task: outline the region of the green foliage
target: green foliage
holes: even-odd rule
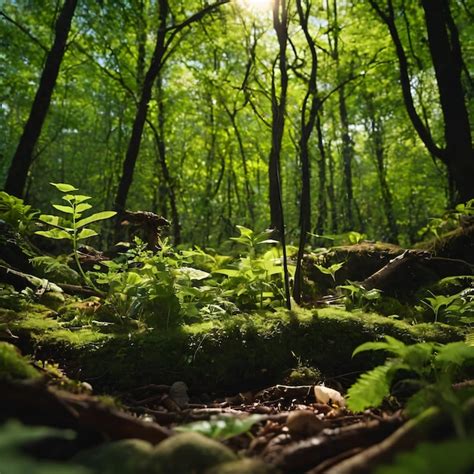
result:
[[[75,284],[80,284],[81,280],[80,275],[66,264],[62,257],[39,256],[31,259],[30,260],[35,269],[38,276],[60,283]]]
[[[26,205],[22,199],[12,196],[2,190],[0,193],[0,219],[8,223],[16,230],[22,234],[30,234],[33,230],[35,226],[35,219],[39,213],[32,209],[31,205]]]
[[[447,210],[441,217],[431,218],[429,223],[419,231],[419,235],[433,234],[437,240],[444,234],[459,227],[463,219],[474,216],[474,198],[464,203],[458,204],[454,210]]]
[[[434,318],[434,322],[442,321],[452,324],[471,326],[474,322],[474,281],[471,276],[466,276],[462,277],[453,277],[445,280],[445,284],[448,283],[454,288],[458,287],[459,282],[463,282],[464,288],[452,294],[435,294],[431,291],[427,291],[430,295],[421,300],[422,304],[429,309]],[[423,314],[423,308],[419,306],[417,308],[420,313]]]
[[[25,358],[23,358],[16,347],[8,343],[0,342],[0,381],[17,380],[35,378],[39,376],[39,374]]]
[[[328,267],[325,267],[321,265],[315,264],[316,268],[322,273],[329,275],[330,275],[334,282],[335,282],[335,276],[336,272],[340,270],[344,265],[343,261],[342,263],[337,263],[333,264]]]
[[[72,431],[55,429],[48,427],[38,427],[24,426],[15,421],[11,421],[0,426],[0,472],[11,474],[24,474],[28,473],[43,474],[86,474],[91,472],[83,468],[69,464],[62,464],[50,462],[41,462],[28,457],[21,449],[31,443],[36,443],[53,438],[59,440],[71,440],[76,436]]]
[[[102,220],[109,219],[117,214],[113,211],[104,211],[93,214],[87,217],[83,217],[83,213],[91,209],[91,205],[84,201],[91,199],[90,195],[70,194],[79,190],[72,185],[61,183],[49,183],[59,191],[63,193],[62,199],[67,203],[66,205],[56,204],[52,204],[55,209],[66,215],[65,217],[41,214],[39,219],[53,229],[45,231],[36,231],[35,233],[44,237],[52,239],[66,239],[71,241],[75,260],[78,268],[82,276],[86,282],[93,285],[91,281],[85,274],[79,261],[78,248],[79,241],[98,235],[97,232],[87,227],[86,226]]]
[[[394,460],[388,465],[381,466],[374,472],[377,474],[445,474],[449,472],[451,474],[464,474],[471,471],[474,464],[474,451],[472,447],[474,444],[474,438],[469,438],[462,440],[452,440],[436,443],[430,443],[426,442],[419,444],[416,448],[411,451],[402,453],[396,456]]]
[[[222,282],[223,296],[234,302],[239,308],[245,309],[282,306],[284,302],[282,257],[276,246],[261,255],[257,254],[257,246],[267,244],[277,244],[278,242],[269,238],[272,231],[268,230],[258,234],[249,229],[242,226],[237,226],[241,236],[230,238],[244,246],[245,253],[235,261],[226,264],[224,268],[215,268],[212,273],[228,277]],[[294,273],[294,265],[289,265],[290,273]]]
[[[209,420],[198,421],[177,427],[175,430],[179,432],[194,432],[202,434],[210,438],[222,441],[239,435],[245,433],[249,432],[254,424],[262,420],[263,416],[254,414],[240,418],[232,416],[219,416],[213,417]]]
[[[369,309],[374,308],[381,297],[381,291],[377,289],[366,290],[361,283],[354,282],[349,282],[346,284],[337,286],[337,289],[341,291],[345,296],[344,301],[346,309],[350,310],[356,308],[368,310]]]
[[[434,405],[438,406],[450,415],[457,432],[461,436],[466,433],[462,421],[462,413],[463,405],[466,401],[466,391],[460,390],[455,392],[452,386],[462,368],[474,364],[474,347],[470,346],[463,342],[450,343],[445,345],[437,343],[420,343],[408,345],[390,336],[385,336],[385,341],[369,342],[361,345],[354,351],[353,356],[365,351],[384,350],[393,356],[388,359],[385,364],[361,376],[355,384],[348,391],[348,406],[355,411],[361,411],[367,408],[380,405],[384,397],[388,394],[396,373],[409,374],[406,383],[417,388],[417,392],[408,400],[407,407],[408,412],[413,416],[418,414],[429,406]]]

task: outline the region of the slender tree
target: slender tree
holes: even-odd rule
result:
[[[200,20],[207,14],[213,11],[220,6],[228,2],[230,0],[221,0],[205,7],[182,22],[175,25],[168,25],[168,20],[170,9],[168,0],[158,0],[159,16],[155,45],[150,64],[143,80],[143,85],[140,96],[129,142],[115,199],[115,209],[118,214],[117,223],[120,219],[120,215],[125,209],[129,191],[133,180],[133,176],[139,152],[142,135],[147,116],[149,102],[151,98],[153,86],[160,71],[172,50],[171,46],[177,34],[185,28],[194,23]]]
[[[17,197],[23,196],[29,170],[33,160],[33,153],[41,132],[49,107],[67,44],[67,40],[78,0],[66,0],[57,18],[55,26],[55,37],[52,46],[47,55],[37,91],[25,126],[9,169],[5,185],[5,191]]]

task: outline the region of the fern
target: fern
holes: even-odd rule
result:
[[[454,343],[450,343],[443,346],[439,349],[438,353],[435,358],[435,362],[437,365],[445,367],[446,365],[450,365],[461,366],[468,363],[474,363],[474,346],[469,345],[464,342],[456,342]]]
[[[352,385],[348,391],[348,407],[353,411],[362,411],[370,407],[376,407],[380,405],[385,397],[390,394],[391,375],[393,372],[394,366],[389,362],[385,365],[379,366],[372,370],[361,375],[355,384]]]
[[[398,356],[402,357],[406,352],[407,346],[403,342],[396,339],[390,336],[384,336],[385,341],[368,342],[361,345],[357,347],[354,351],[352,355],[353,357],[359,353],[371,350],[384,350]]]

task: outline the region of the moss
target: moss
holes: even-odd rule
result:
[[[103,474],[113,474],[117,473],[126,474],[147,474],[151,472],[148,466],[151,460],[152,452],[152,445],[145,441],[137,439],[127,439],[119,441],[107,443],[91,449],[83,451],[77,455],[72,460],[73,462],[89,468],[91,472]]]
[[[23,357],[15,346],[4,342],[0,342],[0,381],[17,380],[35,378],[39,377],[39,372]]]
[[[222,463],[236,460],[236,456],[229,448],[218,442],[196,433],[181,433],[165,440],[156,447],[152,456],[151,465],[155,467],[162,466],[164,472],[172,472],[173,474],[204,473],[207,469]],[[158,468],[155,472],[161,472]]]
[[[51,313],[46,311],[19,315],[18,319],[12,322],[10,312],[8,327],[16,334],[29,334],[36,356],[44,360],[52,360],[65,367],[70,377],[90,381],[96,389],[120,390],[149,383],[172,383],[177,380],[184,380],[192,390],[222,392],[260,387],[284,380],[295,366],[295,355],[309,368],[318,368],[326,377],[366,369],[381,361],[382,354],[364,354],[352,360],[352,352],[361,343],[380,338],[387,333],[408,343],[426,340],[445,342],[464,339],[463,329],[440,324],[425,324],[411,325],[405,322],[362,311],[349,312],[338,308],[324,308],[316,311],[299,309],[295,311],[257,312],[232,316],[224,320],[202,322],[163,330],[108,334],[86,328],[75,331],[64,329]]]

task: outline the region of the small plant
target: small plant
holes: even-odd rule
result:
[[[340,285],[336,288],[341,291],[345,296],[344,300],[347,311],[356,308],[363,309],[367,309],[375,304],[381,297],[381,291],[377,289],[368,290],[359,283],[349,281],[346,285]]]
[[[264,307],[280,305],[284,300],[283,284],[282,279],[283,270],[281,257],[276,247],[270,249],[261,256],[257,255],[258,246],[266,244],[274,244],[279,242],[269,238],[272,231],[269,230],[256,234],[250,229],[241,226],[237,226],[241,236],[231,238],[245,247],[245,254],[236,261],[230,264],[226,264],[226,268],[217,268],[213,270],[213,274],[225,275],[227,278],[222,282],[223,296],[229,298],[236,303],[239,308],[245,308]],[[289,266],[290,272],[294,272],[294,266]]]
[[[0,194],[0,219],[3,220],[9,224],[17,231],[21,234],[28,234],[33,231],[35,224],[35,219],[39,213],[32,209],[31,205],[26,205],[23,200],[2,191]]]
[[[322,273],[325,274],[330,275],[333,281],[336,282],[335,278],[336,272],[340,270],[344,265],[344,262],[340,262],[342,263],[337,263],[333,264],[328,267],[326,267],[322,265],[317,264],[315,265],[318,270]]]
[[[109,219],[117,214],[113,211],[105,211],[93,214],[86,217],[82,217],[84,212],[89,210],[93,207],[84,201],[91,199],[91,197],[74,193],[79,190],[70,184],[58,183],[49,183],[59,191],[64,194],[61,198],[68,204],[53,204],[54,208],[66,216],[62,217],[51,215],[40,214],[39,220],[52,227],[49,231],[36,231],[35,233],[51,239],[66,239],[71,241],[74,258],[79,271],[85,282],[94,287],[93,283],[83,270],[79,260],[78,245],[79,241],[98,235],[96,231],[87,227],[89,225],[102,220]]]
[[[437,343],[419,343],[408,345],[390,336],[385,336],[385,341],[373,342],[368,342],[355,349],[353,356],[365,351],[374,350],[384,350],[393,356],[386,360],[385,364],[363,374],[348,391],[348,407],[355,411],[362,411],[367,408],[380,406],[383,401],[391,392],[395,376],[399,374],[410,374],[404,382],[417,390],[407,401],[407,412],[414,417],[430,406],[437,406],[451,417],[456,431],[460,437],[464,437],[466,432],[463,422],[462,411],[469,394],[462,390],[455,391],[453,387],[456,377],[464,366],[474,364],[474,348],[463,342],[450,343],[445,345]]]

